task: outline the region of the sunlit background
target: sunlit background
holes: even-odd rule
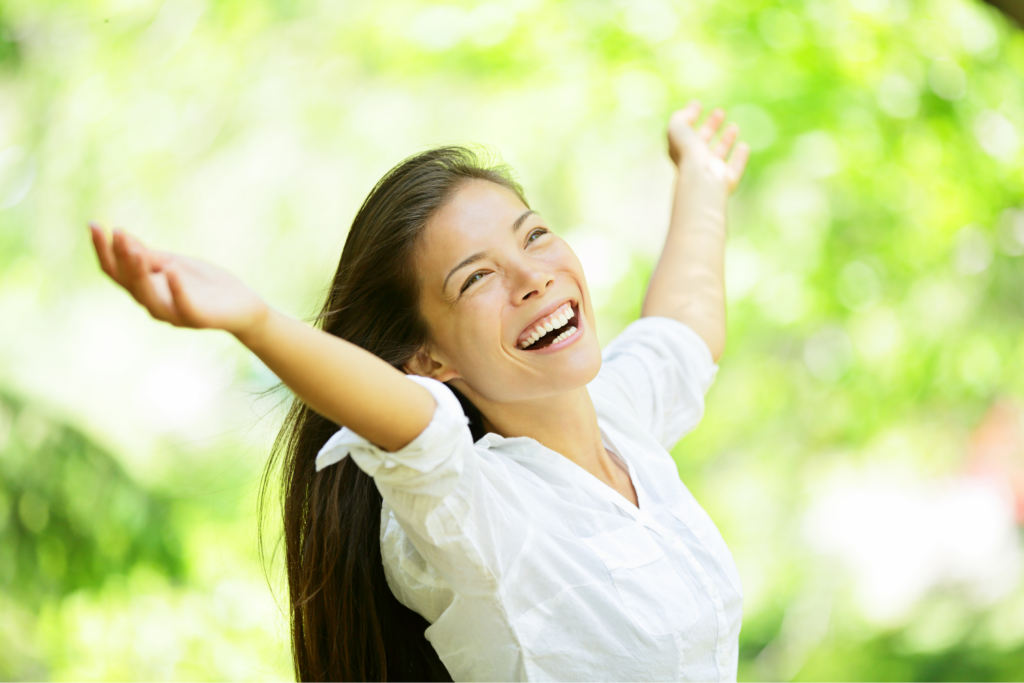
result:
[[[605,343],[635,317],[667,226],[673,176],[663,133],[668,114],[694,97],[725,108],[754,150],[745,179],[731,201],[728,256],[729,342],[703,423],[673,451],[682,478],[709,512],[735,555],[745,590],[740,679],[1020,680],[1024,667],[1024,35],[1013,21],[979,0],[815,0],[806,4],[768,0],[605,0],[424,3],[390,0],[2,0],[0,21],[0,679],[282,679],[292,677],[279,563],[265,577],[255,545],[255,490],[260,470],[281,418],[280,396],[256,396],[276,379],[225,332],[179,330],[158,322],[102,275],[88,241],[87,220],[128,228],[149,244],[213,260],[234,272],[281,311],[308,320],[318,308],[358,205],[382,173],[409,154],[438,143],[483,142],[515,168],[531,203],[582,257]]]

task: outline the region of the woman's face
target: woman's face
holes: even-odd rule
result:
[[[476,404],[524,401],[563,393],[587,385],[596,375],[602,363],[590,298],[581,264],[569,245],[549,229],[541,216],[527,208],[513,191],[490,181],[474,179],[463,184],[451,200],[429,219],[415,258],[421,289],[421,308],[432,338],[432,368],[419,368],[419,374],[430,374],[441,381],[449,381]],[[545,329],[537,324],[547,322],[555,328],[523,349],[523,345]],[[561,312],[573,316],[561,327],[565,314],[552,321],[549,314]],[[550,340],[562,334],[563,340],[551,345]],[[574,325],[578,331],[564,335]]]

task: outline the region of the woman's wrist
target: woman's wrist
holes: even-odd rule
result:
[[[727,183],[723,180],[715,178],[697,168],[693,164],[683,160],[677,167],[676,194],[690,204],[700,204],[713,209],[720,209],[724,215],[730,193]]]
[[[240,342],[251,350],[256,351],[265,335],[267,329],[272,321],[273,316],[278,313],[265,303],[260,310],[254,316],[243,328],[235,330],[229,330]]]
[[[677,182],[670,220],[670,233],[697,231],[707,231],[717,234],[724,234],[726,230],[728,197],[728,191],[709,182],[695,182],[690,178],[684,177],[681,172]]]

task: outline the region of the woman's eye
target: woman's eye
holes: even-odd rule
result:
[[[464,291],[484,276],[487,272],[476,272],[467,279],[460,291],[460,293]],[[527,244],[529,244],[536,240],[534,238],[549,232],[545,229],[539,228],[533,231],[528,237]]]
[[[483,277],[485,273],[481,272],[477,272],[470,276],[467,280],[464,285],[460,291],[464,291],[471,285],[475,283],[478,279]]]

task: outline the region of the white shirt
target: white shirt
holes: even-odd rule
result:
[[[605,446],[627,463],[640,509],[578,465],[529,437],[505,438],[490,432],[473,444],[461,404],[444,384],[426,377],[408,376],[432,392],[438,404],[430,423],[410,444],[396,452],[386,452],[344,427],[332,436],[317,455],[317,471],[349,455],[373,478],[382,495],[381,544],[385,575],[397,599],[432,624],[424,633],[455,680],[577,681],[614,680],[736,680],[743,591],[733,559],[717,528],[681,481],[668,449],[701,421],[705,394],[719,370],[705,342],[687,325],[666,317],[644,317],[632,323],[602,351],[602,368],[588,386]]]

